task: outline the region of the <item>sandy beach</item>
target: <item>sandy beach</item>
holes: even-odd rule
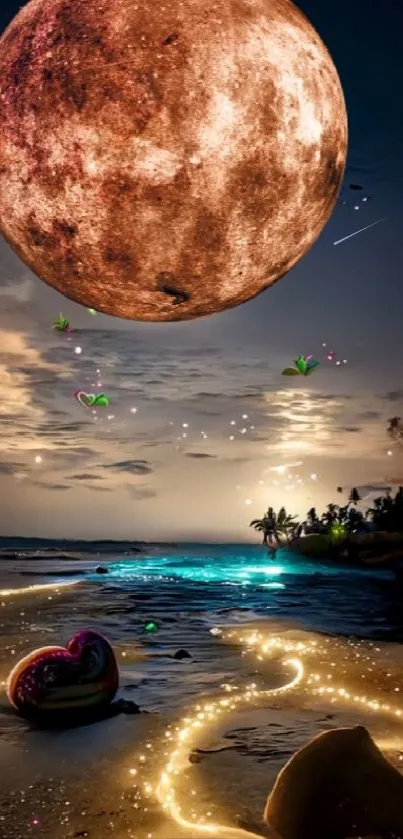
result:
[[[0,770],[1,774],[0,839],[23,839],[30,835],[49,839],[94,838],[172,839],[201,836],[203,824],[213,824],[222,839],[269,834],[262,821],[265,800],[277,774],[290,756],[316,733],[343,725],[365,724],[397,768],[402,767],[403,745],[400,720],[393,713],[365,704],[371,699],[392,709],[399,708],[402,652],[399,644],[340,640],[271,620],[239,621],[239,615],[229,614],[220,634],[212,634],[198,615],[190,615],[184,602],[175,615],[167,600],[151,604],[152,590],[115,587],[107,580],[98,585],[88,578],[68,579],[60,587],[11,591],[33,583],[21,574],[2,572],[0,670]],[[120,669],[119,697],[139,704],[143,714],[122,714],[87,726],[65,730],[38,730],[17,716],[7,702],[3,686],[11,666],[26,653],[42,645],[65,643],[74,631],[85,626],[100,630],[112,641]],[[161,775],[172,762],[172,744],[185,716],[202,720],[185,743],[170,780],[164,808],[161,793]],[[356,704],[337,692],[329,695],[312,692],[309,680],[315,669],[337,673],[336,686],[362,698]],[[284,665],[285,649],[304,660],[304,680],[288,692],[270,693],[295,679],[295,665]],[[244,638],[254,638],[258,632],[265,639],[277,639],[278,646],[266,661],[259,640],[245,647]],[[161,621],[158,634],[150,635],[141,630],[147,615]],[[247,702],[232,699],[253,684],[255,693]],[[226,702],[220,715],[210,714],[211,703]],[[177,661],[172,655],[184,648],[192,657]],[[316,663],[304,649],[315,651]],[[40,586],[40,573],[31,579]],[[42,577],[42,583],[49,587],[49,577]]]

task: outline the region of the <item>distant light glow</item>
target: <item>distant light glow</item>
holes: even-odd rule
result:
[[[80,346],[76,346],[74,352],[78,355],[82,353],[82,348]]]
[[[76,581],[66,581],[55,583],[41,584],[37,584],[22,588],[0,590],[0,597],[9,597],[29,594],[49,590],[53,590],[57,592],[60,589],[70,587],[77,585],[79,581],[75,580]]]
[[[38,464],[42,462],[42,457],[40,455],[36,455],[38,456],[35,456],[35,462]]]

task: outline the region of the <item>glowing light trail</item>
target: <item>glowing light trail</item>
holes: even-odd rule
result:
[[[209,726],[220,721],[231,712],[246,706],[266,701],[300,686],[310,695],[329,697],[332,703],[341,701],[362,707],[371,712],[398,718],[403,717],[403,710],[391,704],[334,685],[332,680],[335,673],[340,674],[341,668],[329,659],[333,657],[333,646],[343,646],[343,642],[334,644],[332,638],[320,643],[314,640],[304,641],[291,640],[265,635],[259,631],[250,632],[232,631],[224,633],[217,627],[211,631],[213,635],[220,636],[225,640],[236,641],[249,653],[254,652],[259,662],[272,655],[293,654],[292,658],[287,658],[281,663],[296,669],[296,675],[283,687],[266,690],[258,690],[255,684],[245,687],[226,686],[227,693],[213,700],[199,704],[189,716],[185,716],[176,726],[169,726],[165,732],[165,744],[173,747],[167,755],[168,760],[159,776],[155,789],[149,782],[142,785],[146,796],[155,796],[161,805],[164,812],[177,826],[195,834],[210,834],[228,839],[261,839],[261,835],[234,827],[213,824],[208,821],[211,812],[198,816],[193,811],[191,820],[182,814],[182,809],[176,799],[176,783],[182,770],[189,766],[189,755],[192,750],[192,735],[199,736]],[[330,669],[324,674],[309,672],[300,659],[306,656],[313,656]],[[367,664],[375,654],[357,652],[361,645],[357,642],[344,645],[352,649],[354,663]],[[145,755],[139,757],[139,769],[130,769],[130,775],[137,775],[147,762]],[[152,752],[154,747],[150,742],[145,746]],[[152,833],[147,833],[148,839],[152,839]]]
[[[336,246],[349,239],[369,229],[387,219],[389,217],[384,217],[367,226],[360,229],[345,237],[341,238],[341,239],[334,242],[333,245]]]
[[[216,836],[225,831],[227,839],[238,836],[249,837],[257,836],[247,831],[211,824],[195,823],[182,816],[181,809],[175,799],[174,777],[179,775],[181,768],[186,765],[192,733],[198,732],[203,725],[215,722],[228,711],[236,710],[238,706],[246,705],[257,698],[262,699],[272,697],[293,689],[302,679],[304,671],[302,663],[294,659],[285,660],[284,665],[292,665],[296,670],[296,676],[283,687],[259,692],[254,684],[230,698],[226,696],[211,702],[207,702],[202,706],[197,706],[193,716],[185,718],[184,724],[178,728],[175,739],[175,746],[168,763],[161,775],[156,790],[156,795],[163,808],[177,824],[181,827],[202,832],[212,833]],[[165,734],[170,739],[170,728]]]

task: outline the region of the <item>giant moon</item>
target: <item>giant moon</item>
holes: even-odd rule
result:
[[[339,76],[325,45],[303,14],[288,0],[84,0],[31,0],[16,16],[0,40],[0,228],[6,240],[38,277],[73,301],[117,317],[146,321],[186,320],[218,312],[247,301],[283,277],[311,248],[332,212],[343,177],[347,150],[347,118]]]

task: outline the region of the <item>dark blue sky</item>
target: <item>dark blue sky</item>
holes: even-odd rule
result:
[[[403,6],[396,0],[305,0],[298,4],[323,38],[339,71],[346,99],[349,121],[349,157],[343,193],[352,206],[337,206],[325,230],[306,257],[277,285],[246,305],[220,315],[190,323],[158,325],[129,323],[102,316],[92,319],[82,310],[36,280],[3,242],[0,246],[1,411],[4,447],[0,459],[0,532],[66,536],[248,538],[247,521],[269,504],[286,503],[293,512],[334,499],[334,487],[402,479],[402,456],[385,438],[386,418],[403,410],[403,309],[401,209],[403,178],[403,59],[401,49]],[[102,416],[98,425],[75,404],[71,393],[100,375],[113,400],[112,420]],[[280,370],[300,353],[314,353],[321,361],[320,369],[307,382],[282,379]],[[56,345],[49,324],[61,308],[78,331],[71,347]],[[335,248],[332,242],[384,216],[388,220]],[[372,200],[353,210],[356,194],[346,189],[349,182],[360,183]],[[0,11],[0,29],[5,27],[19,6],[6,0]],[[338,368],[325,362],[324,342],[349,364]],[[80,357],[73,354],[76,343],[84,348]]]

